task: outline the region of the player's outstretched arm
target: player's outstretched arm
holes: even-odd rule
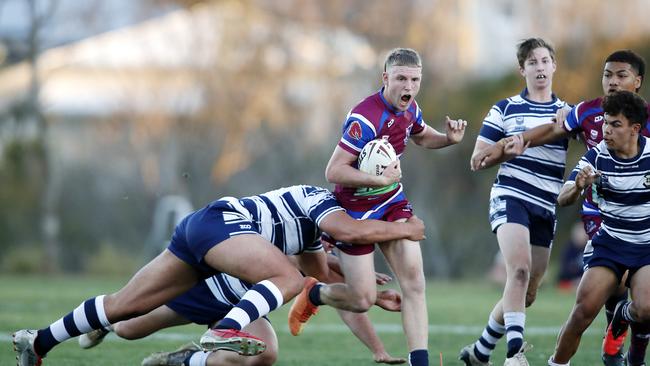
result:
[[[319,228],[331,236],[336,240],[350,244],[370,244],[401,239],[408,239],[412,241],[419,241],[425,239],[424,230],[424,222],[414,215],[405,222],[389,222],[369,219],[363,220],[356,220],[343,211],[336,211],[326,216],[319,224]]]
[[[378,188],[388,186],[399,181],[401,175],[399,171],[396,174],[375,176],[361,171],[353,167],[358,157],[337,146],[336,147],[327,165],[325,173],[327,181],[334,184],[339,184],[350,187],[361,187]],[[397,162],[397,169],[399,170],[399,162]]]
[[[431,149],[436,149],[459,143],[463,139],[467,124],[467,121],[461,119],[453,120],[446,116],[445,125],[445,133],[438,132],[438,131],[430,126],[426,125],[424,129],[419,133],[411,136],[411,138],[417,145]]]

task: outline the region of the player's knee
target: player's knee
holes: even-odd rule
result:
[[[423,271],[414,269],[408,272],[399,279],[400,288],[402,289],[403,296],[407,297],[412,296],[419,296],[424,294],[425,292],[426,283]]]
[[[577,325],[585,325],[585,329],[593,320],[597,316],[599,309],[595,306],[593,306],[584,302],[577,302],[570,316],[572,322]]]
[[[529,282],[530,276],[530,270],[528,266],[522,265],[524,266],[516,266],[513,271],[512,278],[516,283],[517,284],[521,286],[527,286]]]
[[[351,299],[348,304],[350,308],[349,309],[350,311],[360,313],[368,311],[374,304],[376,300],[376,294],[372,293],[365,293],[363,294],[359,294]]]
[[[648,304],[640,302],[633,302],[633,308],[637,319],[636,320],[637,322],[644,323],[650,321],[650,304]]]

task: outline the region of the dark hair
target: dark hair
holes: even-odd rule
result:
[[[552,59],[555,61],[555,51],[552,45],[541,38],[529,38],[521,41],[517,46],[517,56],[518,62],[520,67],[523,68],[526,60],[534,49],[542,47],[547,48]]]
[[[616,115],[621,114],[627,118],[630,123],[638,123],[643,127],[648,119],[647,103],[638,94],[628,91],[617,91],[604,97],[602,104],[603,111],[609,115]]]
[[[409,66],[422,67],[422,63],[419,54],[415,50],[408,48],[395,48],[389,52],[385,60],[384,67],[384,71],[387,71],[388,68],[392,66]]]
[[[609,55],[605,61],[605,63],[610,62],[617,62],[626,63],[630,65],[637,75],[641,77],[641,83],[643,82],[645,73],[645,61],[642,57],[631,50],[620,50],[616,51]]]

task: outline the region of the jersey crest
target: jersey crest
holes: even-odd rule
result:
[[[352,121],[347,131],[347,134],[352,138],[356,140],[361,140],[362,136],[362,129],[360,123],[357,121]]]

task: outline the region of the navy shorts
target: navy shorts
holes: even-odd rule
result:
[[[206,278],[219,272],[215,270],[205,263],[204,258],[205,254],[213,247],[233,236],[244,234],[258,234],[256,224],[250,220],[244,215],[234,210],[224,201],[215,201],[209,205],[190,214],[181,221],[176,227],[170,243],[167,249],[179,258],[200,272]]]
[[[645,266],[650,265],[650,247],[646,245],[631,244],[612,237],[601,229],[596,234],[590,243],[590,247],[594,249],[590,254],[586,249],[584,256],[585,270],[589,268],[600,266],[609,268],[615,273],[620,281],[626,270],[629,270],[628,283],[636,271]]]
[[[180,315],[194,323],[209,326],[214,324],[225,317],[228,312],[238,303],[246,291],[252,285],[244,283],[238,288],[234,288],[231,281],[230,285],[224,280],[226,276],[222,274],[203,280],[186,292],[170,301],[166,305]],[[268,317],[264,317],[268,322]]]
[[[492,231],[496,233],[498,227],[505,223],[515,223],[520,224],[528,228],[530,235],[530,243],[532,245],[550,248],[552,245],[556,227],[556,216],[551,212],[541,207],[526,201],[516,198],[508,196],[503,196],[491,199],[490,204],[489,220],[490,220]]]

